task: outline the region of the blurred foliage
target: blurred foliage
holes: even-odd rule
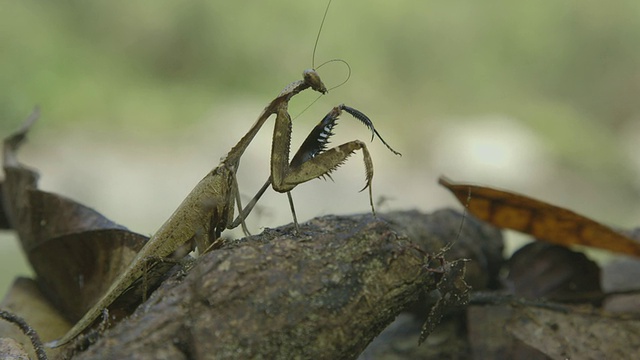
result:
[[[26,1],[2,3],[0,14],[0,84],[2,130],[8,130],[7,119],[22,119],[35,102],[42,105],[48,115],[70,123],[93,117],[116,123],[140,119],[145,122],[176,123],[195,120],[210,104],[243,94],[272,94],[310,65],[311,48],[326,2],[240,0],[236,1],[146,1]],[[640,87],[640,3],[634,0],[606,2],[584,1],[539,1],[535,2],[483,1],[370,1],[336,0],[332,6],[318,50],[318,59],[336,55],[348,59],[357,74],[366,74],[370,78],[357,78],[365,87],[384,88],[379,92],[366,91],[370,103],[382,103],[389,108],[410,104],[412,121],[420,121],[418,114],[467,113],[506,111],[533,122],[543,114],[532,113],[533,107],[555,113],[559,103],[571,108],[560,114],[614,127],[637,116],[639,104],[635,99]]]

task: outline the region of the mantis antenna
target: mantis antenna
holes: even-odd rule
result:
[[[337,59],[332,59],[324,62],[317,67],[316,70],[320,68],[326,64],[332,62],[340,62],[344,64],[347,68],[348,71],[347,76],[344,81],[339,84],[328,89],[328,91],[331,90],[335,89],[345,84],[350,79],[351,73],[351,68],[349,64],[349,63],[342,59],[336,58]]]
[[[329,88],[328,91],[335,89],[343,85],[348,82],[351,76],[351,68],[348,62],[342,59],[337,58],[325,61],[316,68],[315,65],[315,55],[319,41],[319,40],[332,0],[329,0],[326,7],[320,26],[319,30],[317,34],[312,53],[312,69],[316,70],[320,68],[328,63],[335,62],[340,62],[344,64],[347,68],[347,75],[344,81],[335,86]],[[292,119],[296,119],[305,112],[319,100],[322,94],[315,98],[312,102],[296,115]]]
[[[345,60],[341,59],[333,59],[326,61],[321,64],[316,68],[315,65],[315,56],[320,37],[332,0],[329,0],[326,7],[314,45],[312,53],[312,68],[316,70],[320,68],[326,64],[332,62],[340,62],[346,65],[348,72],[347,76],[345,80],[339,84],[333,87],[329,88],[330,91],[341,86],[346,83],[349,79],[351,75],[351,68],[349,64]]]
[[[329,0],[323,16],[319,30],[315,41],[314,46],[312,53],[312,68],[316,69],[315,68],[315,55],[320,36],[320,35],[322,31],[325,20],[332,0]]]

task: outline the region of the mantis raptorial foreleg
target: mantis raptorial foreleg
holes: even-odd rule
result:
[[[372,131],[372,137],[377,136],[390,151],[397,155],[402,155],[390,147],[379,134],[368,117],[356,109],[341,104],[330,111],[312,130],[290,162],[288,161],[291,136],[291,119],[284,105],[278,110],[274,132],[271,161],[271,175],[259,191],[241,212],[232,225],[238,226],[241,221],[246,218],[257,202],[271,184],[276,191],[287,193],[296,230],[298,226],[297,219],[290,191],[299,184],[320,177],[328,176],[356,151],[360,149],[363,153],[366,175],[366,183],[363,190],[368,188],[371,208],[375,216],[375,210],[373,202],[371,184],[373,177],[373,163],[369,151],[363,142],[355,140],[327,150],[326,148],[330,138],[333,134],[332,130],[344,110],[359,120]]]

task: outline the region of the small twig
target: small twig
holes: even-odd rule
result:
[[[48,360],[46,353],[45,353],[43,344],[39,336],[35,330],[27,324],[24,319],[8,311],[4,310],[0,310],[0,318],[1,318],[18,326],[23,333],[29,338],[34,348],[36,355],[39,360]]]

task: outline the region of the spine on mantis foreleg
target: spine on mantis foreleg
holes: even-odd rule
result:
[[[214,212],[223,203],[228,195],[228,185],[220,186],[227,176],[221,176],[220,171],[227,171],[224,163],[202,179],[185,199],[172,215],[145,245],[126,269],[114,282],[100,299],[67,333],[64,337],[59,340],[48,343],[47,347],[56,347],[66,344],[85,330],[99,317],[103,310],[109,306],[121,295],[138,279],[142,277],[147,269],[147,262],[152,259],[167,257],[185,243],[193,239],[202,246],[206,246],[210,241],[193,238],[209,236],[210,226],[217,226],[211,219]],[[220,221],[225,223],[229,220],[225,218]],[[230,209],[232,215],[234,209]]]

